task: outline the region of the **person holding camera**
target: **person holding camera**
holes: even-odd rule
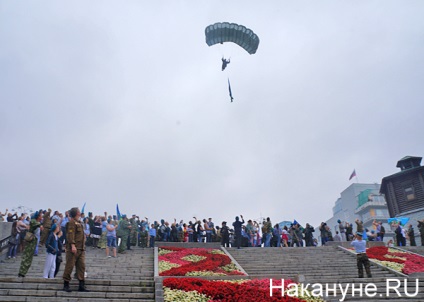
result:
[[[313,241],[313,234],[311,234],[315,231],[313,227],[308,224],[310,223],[306,223],[306,226],[304,230],[303,231],[305,240],[305,244],[307,247],[312,246],[314,246]]]
[[[14,214],[10,213],[7,214],[7,222],[13,222],[18,220],[18,216],[16,211]],[[6,215],[7,211],[7,210],[6,208],[6,213],[3,215]]]
[[[328,240],[328,236],[327,229],[326,227],[328,225],[324,222],[322,222],[319,228],[321,237],[321,243],[323,247]]]

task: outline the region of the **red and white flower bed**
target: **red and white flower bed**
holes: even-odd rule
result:
[[[372,247],[367,249],[366,252],[369,258],[378,263],[382,265],[403,273],[407,275],[414,273],[424,272],[424,257],[418,255],[389,248],[382,246],[377,247]]]
[[[308,296],[309,297],[293,297],[284,293],[279,289],[273,289],[273,296],[270,295],[270,280],[266,279],[260,280],[256,279],[250,280],[224,281],[214,281],[191,278],[168,278],[163,280],[164,292],[164,301],[169,302],[173,301],[202,302],[211,302],[215,301],[224,302],[229,302],[240,301],[247,302],[284,301],[288,302],[323,301],[321,298]],[[284,279],[285,291],[288,290],[288,285],[294,281]],[[280,283],[276,280],[273,285],[281,285],[281,280]]]
[[[218,249],[204,248],[189,248],[167,247],[159,248],[159,276],[217,276],[240,275],[244,275],[224,252]]]

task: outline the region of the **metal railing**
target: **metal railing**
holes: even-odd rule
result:
[[[4,251],[2,250],[4,250],[9,247],[9,240],[11,236],[9,236],[1,240],[0,241],[0,253]]]

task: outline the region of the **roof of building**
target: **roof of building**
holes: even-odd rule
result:
[[[402,163],[407,162],[414,162],[415,165],[416,163],[416,166],[419,166],[421,162],[422,158],[423,157],[410,156],[406,156],[404,157],[398,161],[396,167],[401,168],[403,167]]]
[[[385,194],[386,194],[386,182],[394,178],[397,178],[404,175],[415,173],[422,171],[424,172],[424,166],[420,166],[416,167],[400,171],[394,174],[387,176],[382,179],[380,190],[380,193]]]

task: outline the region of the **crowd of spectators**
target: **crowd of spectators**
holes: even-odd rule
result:
[[[86,238],[86,247],[104,249],[107,257],[117,257],[117,253],[124,253],[134,247],[149,248],[154,247],[156,241],[171,242],[220,242],[223,247],[312,247],[318,245],[318,241],[314,236],[314,229],[308,222],[304,227],[295,221],[289,225],[272,224],[269,217],[260,221],[249,219],[245,221],[242,215],[235,217],[234,221],[229,223],[223,221],[217,225],[211,217],[200,219],[196,217],[186,222],[182,220],[178,221],[174,218],[171,222],[164,219],[151,221],[147,217],[141,218],[135,214],[130,217],[110,215],[106,212],[100,215],[94,215],[90,212],[86,216],[82,213],[81,220]],[[371,241],[383,241],[385,231],[381,221],[374,221],[374,230],[364,229],[361,221],[356,219],[356,232],[354,232],[352,223],[338,221],[338,229],[334,235],[330,227],[323,222],[319,227],[318,236],[321,240],[321,246],[330,241],[351,241],[357,231],[363,233],[364,240]],[[40,232],[36,234],[37,245],[33,256],[38,256],[38,249],[45,246],[53,224],[59,228],[57,232],[59,244],[61,248],[66,240],[66,225],[69,220],[68,212],[62,213],[48,209],[39,211],[42,215]],[[7,258],[15,258],[18,252],[22,252],[25,246],[25,236],[30,226],[30,217],[25,213],[20,214],[10,212],[6,209],[4,213],[0,213],[0,221],[13,222]],[[401,246],[406,245],[406,238],[410,238],[410,244],[415,245],[414,230],[410,224],[408,228],[404,228],[399,224],[396,228],[396,245]],[[424,233],[424,222],[419,222],[420,233]]]

